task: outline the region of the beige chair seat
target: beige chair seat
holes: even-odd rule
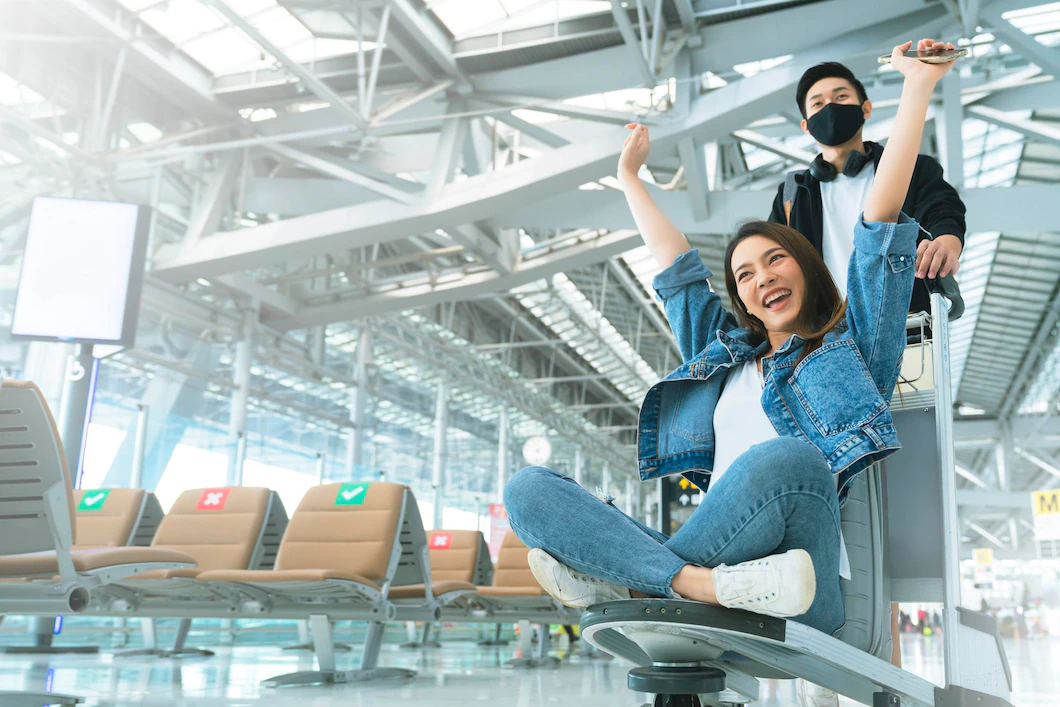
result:
[[[156,563],[186,565],[193,568],[196,564],[194,558],[182,552],[160,548],[126,547],[88,549],[70,552],[75,570],[80,573],[124,565],[140,565]],[[44,576],[51,577],[59,572],[57,557],[55,552],[38,552],[0,557],[0,576],[14,577],[25,576]]]
[[[180,568],[182,569],[162,570],[154,570],[136,575],[127,579],[132,581],[155,580],[178,579],[195,579],[205,571],[199,568]]]
[[[476,592],[476,587],[470,583],[454,580],[445,580],[437,582],[432,582],[432,592],[436,598],[445,598],[445,595],[455,592]],[[388,596],[392,599],[420,599],[425,598],[425,584],[391,587]]]
[[[544,590],[539,586],[529,587],[485,586],[483,587],[477,587],[477,591],[481,596],[501,598],[510,597],[536,597],[545,595]]]
[[[339,580],[357,583],[367,586],[377,591],[381,591],[381,587],[371,580],[356,574],[339,570],[323,569],[294,569],[290,570],[219,570],[204,572],[198,576],[199,581],[208,582],[232,582],[254,584],[270,584],[292,582],[323,582],[329,580]]]

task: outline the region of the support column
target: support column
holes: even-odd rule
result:
[[[434,491],[434,515],[432,529],[442,529],[443,513],[443,506],[445,491],[445,470],[447,458],[447,447],[448,407],[451,391],[450,383],[447,378],[443,378],[438,387],[436,402],[432,472],[432,484]]]
[[[632,518],[634,515],[634,493],[633,480],[630,476],[626,478],[625,488],[624,509],[626,514]]]
[[[318,485],[323,484],[326,476],[326,455],[323,453],[317,453],[316,472]]]
[[[228,486],[242,486],[243,470],[246,454],[247,409],[249,397],[255,332],[257,327],[258,313],[255,307],[244,314],[242,337],[237,344],[233,380],[236,388],[232,395],[229,420],[229,466],[226,482]]]
[[[939,150],[946,180],[955,188],[959,190],[963,189],[964,168],[962,123],[964,110],[961,101],[961,76],[957,71],[951,71],[941,82],[941,90],[943,101],[943,110],[935,121]]]
[[[144,463],[147,443],[147,433],[149,409],[146,404],[137,404],[137,419],[134,442],[133,461],[129,487],[134,489],[142,488]]]
[[[605,461],[603,463],[602,486],[602,491],[605,498],[608,496],[610,489],[611,482],[609,466],[609,462]]]
[[[508,452],[509,444],[509,408],[506,406],[502,406],[498,423],[498,454],[497,477],[497,503],[503,503],[504,490],[506,483],[510,465]]]
[[[584,473],[584,459],[582,449],[579,447],[575,449],[574,468],[574,480],[578,485],[582,485]]]
[[[73,355],[68,359],[68,366],[61,399],[58,425],[68,467],[71,473],[74,488],[79,488],[81,478],[84,444],[90,417],[91,399],[94,392],[96,376],[98,372],[97,363],[93,356],[93,346],[89,344],[80,344],[75,347]]]
[[[365,435],[367,424],[367,404],[369,383],[368,366],[371,359],[371,336],[367,329],[362,329],[359,334],[354,375],[357,387],[351,392],[350,403],[350,417],[353,427],[348,438],[346,466],[348,478],[355,478],[365,465]]]

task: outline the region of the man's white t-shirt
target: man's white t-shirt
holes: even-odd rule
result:
[[[713,490],[736,458],[754,446],[775,438],[779,436],[764,411],[761,401],[765,381],[758,368],[757,361],[753,358],[731,370],[716,407],[713,421],[715,437],[715,456],[708,493]],[[849,580],[851,575],[845,541],[840,534],[840,576]]]
[[[837,285],[841,297],[846,297],[848,267],[853,251],[853,230],[862,212],[875,175],[874,165],[870,162],[854,178],[839,174],[834,181],[820,183],[822,202],[823,226],[822,234],[823,258]]]

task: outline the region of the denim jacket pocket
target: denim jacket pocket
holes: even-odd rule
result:
[[[706,382],[697,380],[677,382],[678,389],[675,394],[673,417],[670,426],[671,433],[697,444],[712,444],[714,439],[711,399],[714,395]]]
[[[789,384],[804,411],[822,435],[827,437],[866,425],[886,408],[886,404],[880,395],[854,342],[849,338],[825,344],[806,357],[793,371]]]
[[[887,254],[887,259],[892,273],[900,273],[914,266],[916,261],[916,255],[892,254]]]

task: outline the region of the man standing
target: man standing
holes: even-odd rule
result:
[[[797,86],[796,98],[802,117],[801,128],[815,139],[821,152],[808,169],[788,173],[776,196],[769,221],[789,224],[808,238],[822,255],[842,294],[846,293],[847,267],[853,250],[852,233],[871,185],[884,147],[863,140],[863,125],[873,112],[862,82],[843,64],[828,62],[812,67],[804,73]],[[903,212],[917,220],[923,230],[918,243],[917,270],[910,311],[930,311],[930,300],[923,279],[941,277],[957,272],[965,234],[965,207],[955,189],[943,179],[943,172],[939,162],[922,153],[917,160]]]
[[[876,143],[863,141],[863,125],[873,112],[863,84],[843,64],[828,61],[806,70],[797,85],[796,100],[803,119],[800,127],[816,140],[820,153],[808,169],[789,172],[779,188],[768,220],[791,226],[808,238],[824,259],[842,295],[846,295],[848,266],[853,250],[853,230],[874,179],[876,169],[885,148]],[[922,226],[917,245],[916,279],[910,303],[910,312],[930,311],[930,298],[924,280],[957,273],[965,235],[965,206],[954,188],[944,180],[942,167],[932,157],[921,154],[917,159],[903,210]],[[838,694],[800,679],[795,689],[801,707],[839,707]],[[901,668],[898,604],[891,604],[892,663]],[[917,50],[932,49],[931,40],[922,40]]]

